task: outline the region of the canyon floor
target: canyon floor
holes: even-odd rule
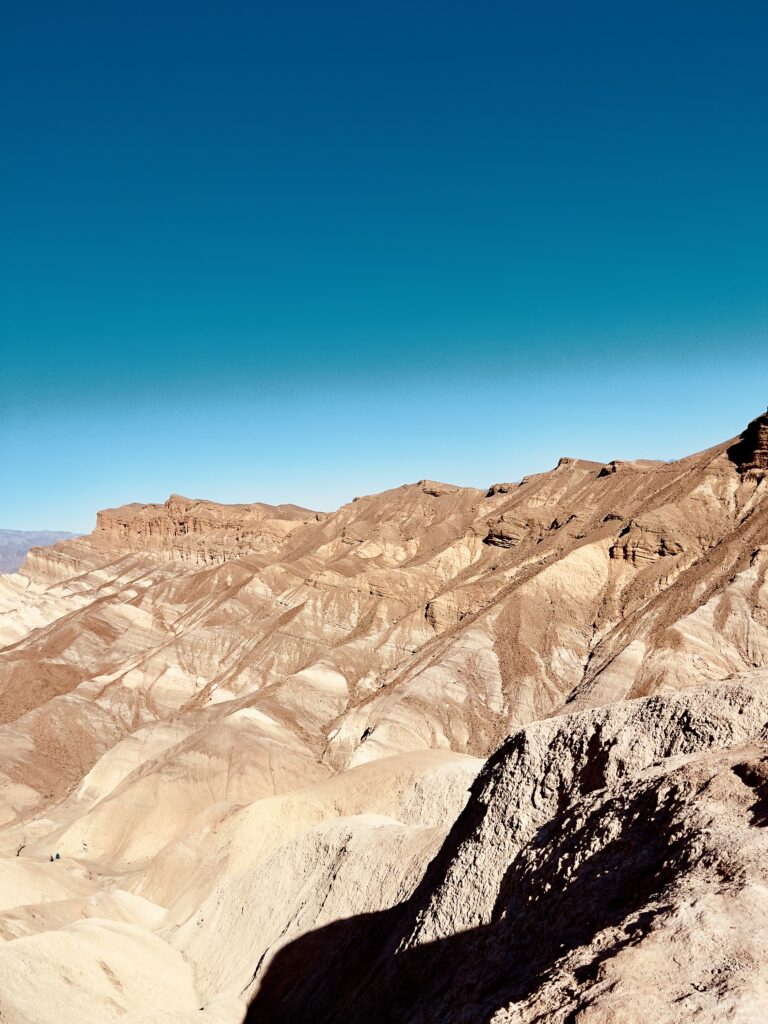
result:
[[[734,439],[676,462],[562,460],[551,471],[477,490],[427,480],[355,499],[331,514],[287,505],[224,505],[172,495],[163,505],[130,505],[100,512],[92,534],[30,551],[19,573],[0,576],[0,1017],[3,1024],[98,1022],[426,1022],[552,1024],[759,1024],[768,1015],[768,413]]]

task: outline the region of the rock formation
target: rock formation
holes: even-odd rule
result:
[[[489,760],[473,786],[471,798],[414,893],[393,909],[338,922],[287,945],[271,961],[248,1020],[363,1021],[563,1022],[720,1020],[735,1005],[734,1019],[758,1021],[768,1005],[768,898],[765,891],[768,811],[768,672],[756,678],[666,697],[652,697],[537,723],[515,733]],[[338,944],[355,960],[329,962],[326,951]]]
[[[768,850],[768,610],[768,414],[752,422],[740,438],[676,462],[561,460],[552,471],[476,490],[427,480],[354,500],[333,513],[259,504],[225,506],[173,496],[162,505],[131,505],[99,513],[93,534],[29,552],[21,572],[0,579],[0,938],[0,1017],[4,1021],[193,1021],[291,1021],[633,1022],[758,1021],[768,1013]]]
[[[138,503],[98,512],[92,543],[112,551],[156,552],[160,555],[197,564],[220,563],[249,553],[275,551],[298,524],[319,520],[319,515],[292,505],[271,506],[258,503],[246,505],[220,505],[216,503],[171,495],[163,505],[142,505]]]
[[[768,470],[768,411],[749,423],[746,429],[735,444],[729,450],[729,456],[737,465],[740,473],[758,478],[762,478]]]

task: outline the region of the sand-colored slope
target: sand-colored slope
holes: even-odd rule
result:
[[[63,1021],[96,1021],[111,1022],[133,1020],[161,1021],[181,1011],[186,1012],[183,1019],[192,1020],[200,1005],[195,990],[192,969],[175,950],[148,932],[129,924],[93,919],[0,945],[0,1015],[11,1024],[59,1024]]]

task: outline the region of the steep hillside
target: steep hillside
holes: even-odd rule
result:
[[[339,920],[283,947],[271,959],[247,1019],[251,1021],[498,1022],[672,1022],[764,1019],[768,1000],[768,742],[768,673],[761,671],[755,677],[674,696],[646,698],[531,725],[512,736],[491,758],[475,782],[470,800],[417,889],[394,909]]]

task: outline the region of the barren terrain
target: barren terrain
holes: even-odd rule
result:
[[[332,513],[260,504],[228,506],[173,495],[162,505],[132,505],[100,512],[92,535],[32,550],[19,573],[0,576],[0,1016],[8,1024],[62,1022],[311,1021],[605,1024],[765,1021],[768,1011],[768,413],[731,441],[675,462],[562,460],[551,471],[477,490],[427,480],[356,499]]]

